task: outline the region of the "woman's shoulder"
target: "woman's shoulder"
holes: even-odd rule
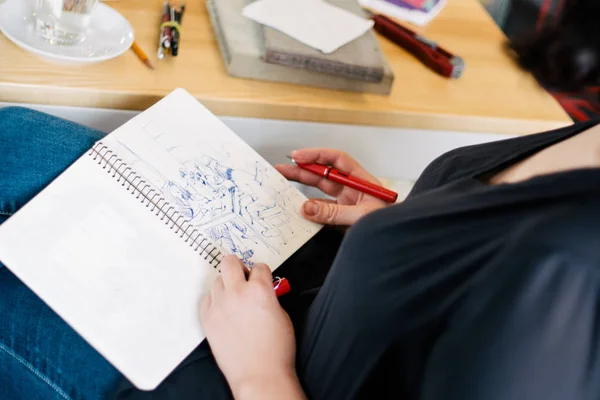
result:
[[[424,170],[416,182],[409,196],[413,196],[429,190],[437,188],[456,180],[483,174],[501,167],[506,167],[517,161],[527,157],[538,151],[578,134],[595,125],[600,121],[595,120],[576,124],[550,131],[529,135],[499,140],[495,140],[485,143],[457,148],[443,154],[432,161]]]

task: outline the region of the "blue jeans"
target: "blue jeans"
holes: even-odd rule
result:
[[[96,399],[109,397],[122,377],[114,368],[6,268],[0,264],[0,399],[6,400],[29,399]],[[26,109],[12,107],[0,109],[0,223],[7,219],[105,134],[75,124]]]

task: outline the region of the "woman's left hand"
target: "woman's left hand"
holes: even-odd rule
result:
[[[385,201],[379,199],[330,180],[324,177],[302,169],[296,165],[284,164],[276,165],[276,169],[287,179],[320,189],[324,193],[336,199],[333,202],[321,199],[315,199],[305,202],[302,208],[302,215],[310,221],[328,225],[350,226],[367,214],[388,205]],[[355,160],[343,151],[323,148],[294,150],[291,155],[296,163],[315,163],[323,165],[330,165],[344,172],[377,185],[382,184]]]
[[[247,275],[248,270],[237,257],[228,256],[221,263],[221,274],[215,281],[208,296],[204,298],[201,304],[201,320],[209,343],[215,358],[230,386],[235,397],[243,398],[242,392],[247,392],[265,389],[271,384],[280,380],[293,383],[297,382],[295,371],[295,341],[293,327],[287,313],[281,308],[274,291],[271,270],[264,264],[255,264]]]

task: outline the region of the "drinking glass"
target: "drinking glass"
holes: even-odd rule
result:
[[[35,29],[38,34],[53,44],[66,45],[71,45],[79,43],[85,39],[86,31],[90,24],[93,12],[95,9],[99,0],[35,0],[34,8],[36,23]]]

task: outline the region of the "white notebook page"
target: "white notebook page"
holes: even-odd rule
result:
[[[0,260],[24,282],[111,363],[141,389],[152,389],[170,373],[204,338],[197,311],[198,302],[216,275],[216,271],[161,221],[118,183],[90,157],[86,155],[50,186],[0,227]]]

